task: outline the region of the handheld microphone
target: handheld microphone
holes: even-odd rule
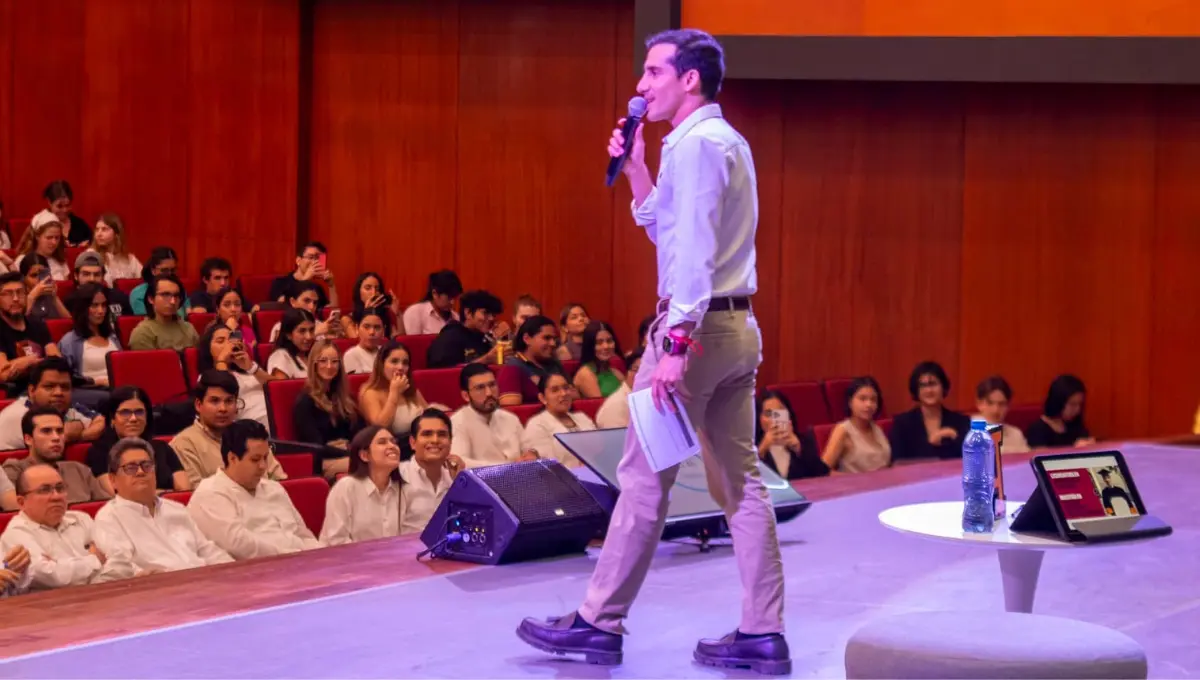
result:
[[[622,131],[624,139],[624,152],[619,156],[611,158],[608,166],[606,178],[606,186],[611,187],[620,173],[632,148],[634,141],[635,132],[647,110],[647,102],[643,97],[635,96],[628,101],[628,113]]]

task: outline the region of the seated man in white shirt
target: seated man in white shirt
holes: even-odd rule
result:
[[[25,447],[20,426],[23,416],[33,406],[51,407],[63,414],[66,422],[65,433],[67,444],[79,441],[92,441],[98,438],[105,428],[104,418],[92,418],[85,415],[74,407],[72,401],[72,375],[70,366],[63,357],[49,357],[38,362],[29,372],[29,383],[25,398],[18,398],[0,412],[0,450],[17,450]]]
[[[499,391],[495,375],[487,366],[480,364],[467,364],[460,373],[460,387],[467,404],[454,413],[450,420],[456,434],[451,445],[451,453],[458,456],[470,467],[483,466],[537,458],[536,452],[522,445],[523,428],[519,418],[512,413],[499,408]]]
[[[414,419],[411,430],[410,442],[414,451],[414,457],[401,463],[399,469],[402,480],[400,504],[401,524],[401,534],[421,533],[441,502],[458,472],[465,466],[460,456],[451,454],[452,427],[450,418],[440,409],[428,408]]]
[[[154,454],[149,443],[139,438],[123,438],[114,445],[109,454],[109,475],[117,495],[96,514],[96,541],[112,562],[119,563],[136,575],[174,571],[234,561],[231,556],[205,537],[197,527],[182,504],[157,496]]]
[[[320,543],[306,525],[281,484],[265,477],[271,452],[266,428],[254,420],[239,420],[226,427],[220,438],[225,460],[225,468],[200,482],[187,507],[189,513],[204,534],[236,559],[244,559],[295,552],[322,547]]]
[[[105,554],[95,545],[93,520],[87,513],[67,509],[67,487],[57,469],[48,464],[35,464],[24,469],[17,481],[18,501],[22,511],[11,520],[0,538],[0,553],[6,554],[21,545],[29,552],[31,563],[27,572],[32,589],[46,589],[101,582],[129,577],[133,573],[121,573],[117,564],[107,561]]]
[[[600,429],[622,428],[630,426],[630,415],[628,403],[628,398],[633,386],[636,373],[640,367],[644,346],[639,346],[627,355],[626,359],[627,369],[625,379],[617,391],[607,397],[597,413],[596,426]]]

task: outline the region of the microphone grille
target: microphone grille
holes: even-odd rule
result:
[[[645,113],[647,109],[647,102],[642,96],[635,96],[629,100],[628,107],[628,115],[631,117],[642,117]]]

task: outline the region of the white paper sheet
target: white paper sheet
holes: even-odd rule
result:
[[[658,473],[700,454],[699,439],[687,416],[682,404],[675,394],[669,395],[676,407],[674,411],[666,407],[663,413],[655,407],[650,387],[639,391],[631,392],[628,398],[631,422],[652,468]]]

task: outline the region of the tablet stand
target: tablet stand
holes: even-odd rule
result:
[[[1063,540],[1068,540],[1056,523],[1049,505],[1046,499],[1046,493],[1042,486],[1042,482],[1039,478],[1038,485],[1031,494],[1029,499],[1019,511],[1016,516],[1010,524],[1010,530],[1020,532],[1034,532],[1054,534]]]

